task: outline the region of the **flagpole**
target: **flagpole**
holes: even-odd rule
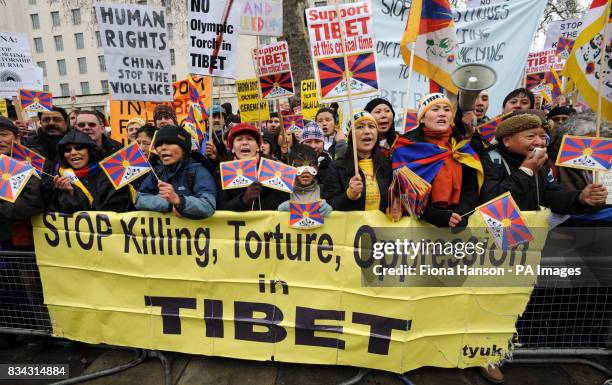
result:
[[[354,114],[352,92],[350,81],[347,51],[346,49],[345,30],[340,13],[340,0],[335,0],[338,23],[340,27],[340,34],[343,51],[344,65],[344,70],[343,76],[346,83],[349,102],[350,123],[350,127],[353,131],[353,137],[352,144],[354,167],[355,176],[359,175],[358,161],[356,139],[354,123]]]
[[[608,35],[608,21],[604,19],[604,31],[603,38],[600,49],[601,49],[600,65],[599,70],[598,93],[598,103],[596,123],[596,133],[595,137],[600,137],[601,122],[602,112],[602,95],[603,75],[604,59],[606,55],[606,47]],[[599,183],[599,172],[594,170],[594,182],[595,184]]]
[[[261,94],[262,94],[260,81],[259,80],[260,73],[259,62],[259,36],[256,36],[256,41],[255,64],[256,76],[258,88],[258,97],[257,101],[258,105],[258,127],[261,133],[262,132],[263,132],[262,128],[261,109]]]
[[[413,70],[414,54],[416,46],[416,42],[415,41],[411,43],[410,53],[409,68],[408,82],[407,91],[407,97],[410,98],[411,83],[412,83]]]
[[[13,96],[12,99],[13,104],[17,115],[18,120],[23,121],[25,121],[23,114],[23,111],[20,100],[19,99],[17,96]]]
[[[211,92],[210,96],[211,104],[209,112],[208,123],[208,136],[209,140],[213,140],[213,135],[214,131],[212,125],[213,125],[213,121],[214,99],[214,76],[210,76],[211,78],[211,88],[210,92]],[[214,140],[213,143],[214,145]]]

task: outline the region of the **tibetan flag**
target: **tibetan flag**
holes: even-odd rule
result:
[[[48,92],[28,90],[20,89],[20,97],[21,105],[23,110],[29,112],[40,112],[49,111],[53,108],[53,103],[52,94]]]
[[[290,216],[289,225],[291,228],[302,229],[310,229],[322,226],[324,222],[323,216],[319,213],[320,207],[320,202],[301,203],[290,201]]]
[[[556,166],[559,166],[597,171],[609,171],[612,165],[612,139],[607,138],[583,137],[564,135],[556,162]]]
[[[540,85],[544,81],[545,73],[543,72],[538,72],[540,73],[536,73],[528,74],[526,76],[526,85],[528,90],[532,90]]]
[[[555,101],[561,94],[561,82],[555,70],[551,68],[547,73],[546,71],[544,79],[545,84],[549,87],[551,95],[552,101]]]
[[[495,143],[495,134],[497,126],[501,123],[503,119],[506,115],[501,115],[496,117],[489,121],[477,126],[476,129],[484,140],[491,144]]]
[[[26,163],[31,165],[37,172],[39,176],[43,173],[43,170],[46,159],[41,155],[32,150],[27,147],[20,144],[16,142],[13,142],[12,151],[12,158]]]
[[[292,133],[299,133],[303,130],[304,124],[302,115],[284,115],[283,118],[283,126],[285,131]]]
[[[404,119],[404,133],[408,132],[414,129],[418,126],[417,115],[417,110],[415,109],[407,109],[405,110]]]
[[[593,0],[582,20],[583,26],[575,41],[570,55],[561,74],[570,78],[574,82],[579,93],[593,110],[598,112],[599,84],[600,66],[602,55],[606,55],[604,59],[603,79],[601,93],[601,112],[603,117],[612,122],[612,82],[608,80],[610,73],[610,42],[612,29],[610,16],[612,1],[608,0]],[[606,27],[608,31],[608,41],[603,41],[604,32]]]
[[[141,151],[137,143],[132,144],[123,148],[100,162],[99,163],[102,169],[108,177],[115,189],[119,189],[129,183],[150,171],[151,167],[147,159]]]
[[[259,77],[261,88],[262,99],[276,98],[281,97],[290,96],[294,94],[294,90],[292,74],[291,72],[283,72]]]
[[[508,250],[513,247],[526,242],[532,241],[534,237],[525,222],[517,205],[508,191],[506,193],[476,208],[481,215],[486,225],[498,246],[502,250]]]
[[[223,189],[231,189],[248,187],[248,186],[257,181],[257,161],[254,157],[253,159],[248,159],[223,162],[220,163],[220,172]]]
[[[297,169],[280,162],[274,161],[267,158],[261,158],[258,177],[258,181],[264,186],[282,191],[291,193],[293,191],[295,180],[297,173]]]
[[[351,80],[352,87],[355,91],[354,95],[373,91],[379,88],[377,76],[375,55],[371,52],[352,55],[348,55],[347,60],[349,68],[349,73],[352,75]],[[318,71],[320,79],[321,89],[320,91],[322,99],[335,97],[346,92],[345,66],[344,57],[336,57],[324,58],[317,61]]]
[[[412,0],[410,11],[406,24],[405,30],[400,43],[403,60],[408,66],[412,54],[414,54],[414,70],[424,75],[445,89],[454,94],[458,94],[458,89],[451,80],[451,75],[456,67],[456,59],[458,51],[458,44],[452,12],[448,0]],[[414,53],[409,47],[409,43],[414,43]]]
[[[563,59],[567,60],[573,48],[575,40],[562,37],[559,37],[557,44],[556,50],[556,54],[561,56]]]
[[[8,156],[0,154],[0,172],[1,176],[0,181],[0,199],[2,199],[14,203],[34,172],[35,170],[32,166],[26,163],[18,161]]]
[[[199,111],[203,119],[208,119],[208,108],[212,101],[212,82],[211,78],[207,76],[203,77],[195,75],[190,75],[187,80],[189,93],[189,98],[190,104],[199,106]]]

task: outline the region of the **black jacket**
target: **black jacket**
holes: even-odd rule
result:
[[[322,188],[325,181],[325,176],[332,162],[332,158],[331,157],[327,152],[323,151],[321,155],[318,158],[318,168],[317,179]]]
[[[290,195],[284,192],[266,187],[263,187],[259,199],[255,201],[253,205],[247,205],[243,202],[243,198],[246,188],[224,190],[219,187],[219,194],[217,202],[217,210],[227,210],[239,212],[251,211],[251,209],[256,210],[277,210],[279,205],[289,199]]]
[[[102,155],[102,158],[105,158],[111,155],[119,150],[124,146],[119,142],[110,138],[106,135],[102,135],[102,147],[101,151]]]
[[[488,150],[481,160],[485,175],[484,184],[481,191],[481,200],[485,202],[495,198],[500,195],[509,191],[521,210],[539,210],[539,205],[548,207],[554,212],[562,214],[581,213],[594,210],[589,206],[581,204],[578,199],[581,191],[565,191],[554,179],[549,167],[545,164],[534,176],[530,176],[519,168],[526,157],[508,151],[503,145],[498,144]]]
[[[451,215],[457,213],[462,215],[470,212],[478,205],[479,201],[478,182],[477,171],[471,167],[461,164],[462,170],[462,182],[459,202],[456,206],[443,208],[432,204],[428,205],[421,216],[422,219],[438,227],[448,227]],[[403,135],[404,137],[414,141],[426,142],[422,129],[418,128]],[[458,226],[463,227],[467,226],[467,216],[462,219]],[[456,126],[453,134],[457,140],[460,140],[460,135]]]
[[[40,189],[41,183],[37,176],[32,175],[22,190],[20,194],[14,203],[9,202],[4,200],[0,200],[0,221],[11,221],[23,219],[28,219],[35,215],[43,212],[45,208]]]
[[[64,135],[57,137],[53,137],[49,136],[42,132],[40,132],[36,135],[27,137],[27,138],[24,144],[31,149],[37,152],[46,158],[46,163],[56,164],[59,155],[57,149],[57,145]]]
[[[343,211],[363,211],[365,207],[366,187],[364,182],[364,189],[359,199],[354,201],[349,199],[346,194],[349,184],[350,179],[354,176],[354,164],[351,151],[347,151],[346,157],[339,160],[332,161],[326,173],[324,181],[324,197],[334,210]],[[385,212],[388,206],[388,190],[391,180],[391,168],[390,161],[381,154],[380,149],[376,147],[373,154],[374,170],[380,193],[380,211]],[[360,169],[360,176],[365,182],[365,176]]]

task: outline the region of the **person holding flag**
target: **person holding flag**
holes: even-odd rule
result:
[[[125,212],[132,211],[133,205],[129,185],[116,190],[101,169],[98,163],[102,158],[101,150],[89,136],[73,129],[58,143],[59,160],[57,164],[46,167],[46,171],[42,178],[50,179],[54,187],[48,193],[48,211],[55,211],[65,213],[73,213],[79,211],[104,211]],[[50,175],[55,175],[51,179]]]
[[[177,216],[195,219],[207,218],[215,213],[217,202],[217,191],[214,179],[203,164],[191,158],[191,136],[183,127],[172,125],[166,125],[157,132],[153,145],[158,156],[160,162],[141,184],[137,195],[136,206],[137,210],[145,210],[165,213],[172,212]]]
[[[468,139],[463,139],[459,129],[453,127],[453,109],[450,101],[444,94],[434,93],[425,96],[419,103],[418,116],[419,126],[396,140],[392,157],[393,170],[406,166],[431,185],[431,199],[420,218],[438,227],[465,227],[467,223],[467,216],[478,204],[479,188],[482,184],[483,174],[479,158],[470,145]]]
[[[485,202],[495,198],[504,193],[509,191],[521,210],[539,210],[541,206],[549,207],[554,213],[565,214],[588,212],[604,204],[607,196],[607,188],[600,184],[589,184],[580,191],[576,190],[565,190],[556,182],[548,165],[547,147],[549,126],[542,111],[536,110],[520,110],[512,113],[497,127],[496,136],[498,143],[489,149],[482,160],[485,175],[484,184],[481,191],[481,201]]]

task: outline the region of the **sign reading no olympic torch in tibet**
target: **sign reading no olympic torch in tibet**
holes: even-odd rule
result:
[[[281,41],[276,43],[253,49],[253,59],[263,99],[273,99],[283,97],[288,97],[294,95],[294,87],[289,56],[289,51],[287,41]]]
[[[375,40],[371,6],[369,1],[341,5],[310,8],[306,10],[306,15],[309,33],[312,61],[321,101],[326,102],[348,100],[348,92],[346,79],[347,71],[350,82],[352,96],[357,98],[371,96],[377,94],[379,88],[375,49],[376,45]],[[348,69],[345,69],[345,62],[342,38],[342,30],[344,32]],[[338,17],[338,7],[341,13]],[[340,19],[343,25],[339,24]]]
[[[166,27],[165,7],[113,4],[100,3],[95,5],[96,14],[100,29],[109,77],[109,85],[114,100],[171,101],[173,93],[171,77],[171,62],[168,44],[169,40]]]
[[[191,73],[196,74],[233,78],[237,63],[238,43],[241,4],[241,0],[189,0],[188,5],[188,17],[189,39],[188,43],[189,55],[189,69]]]

